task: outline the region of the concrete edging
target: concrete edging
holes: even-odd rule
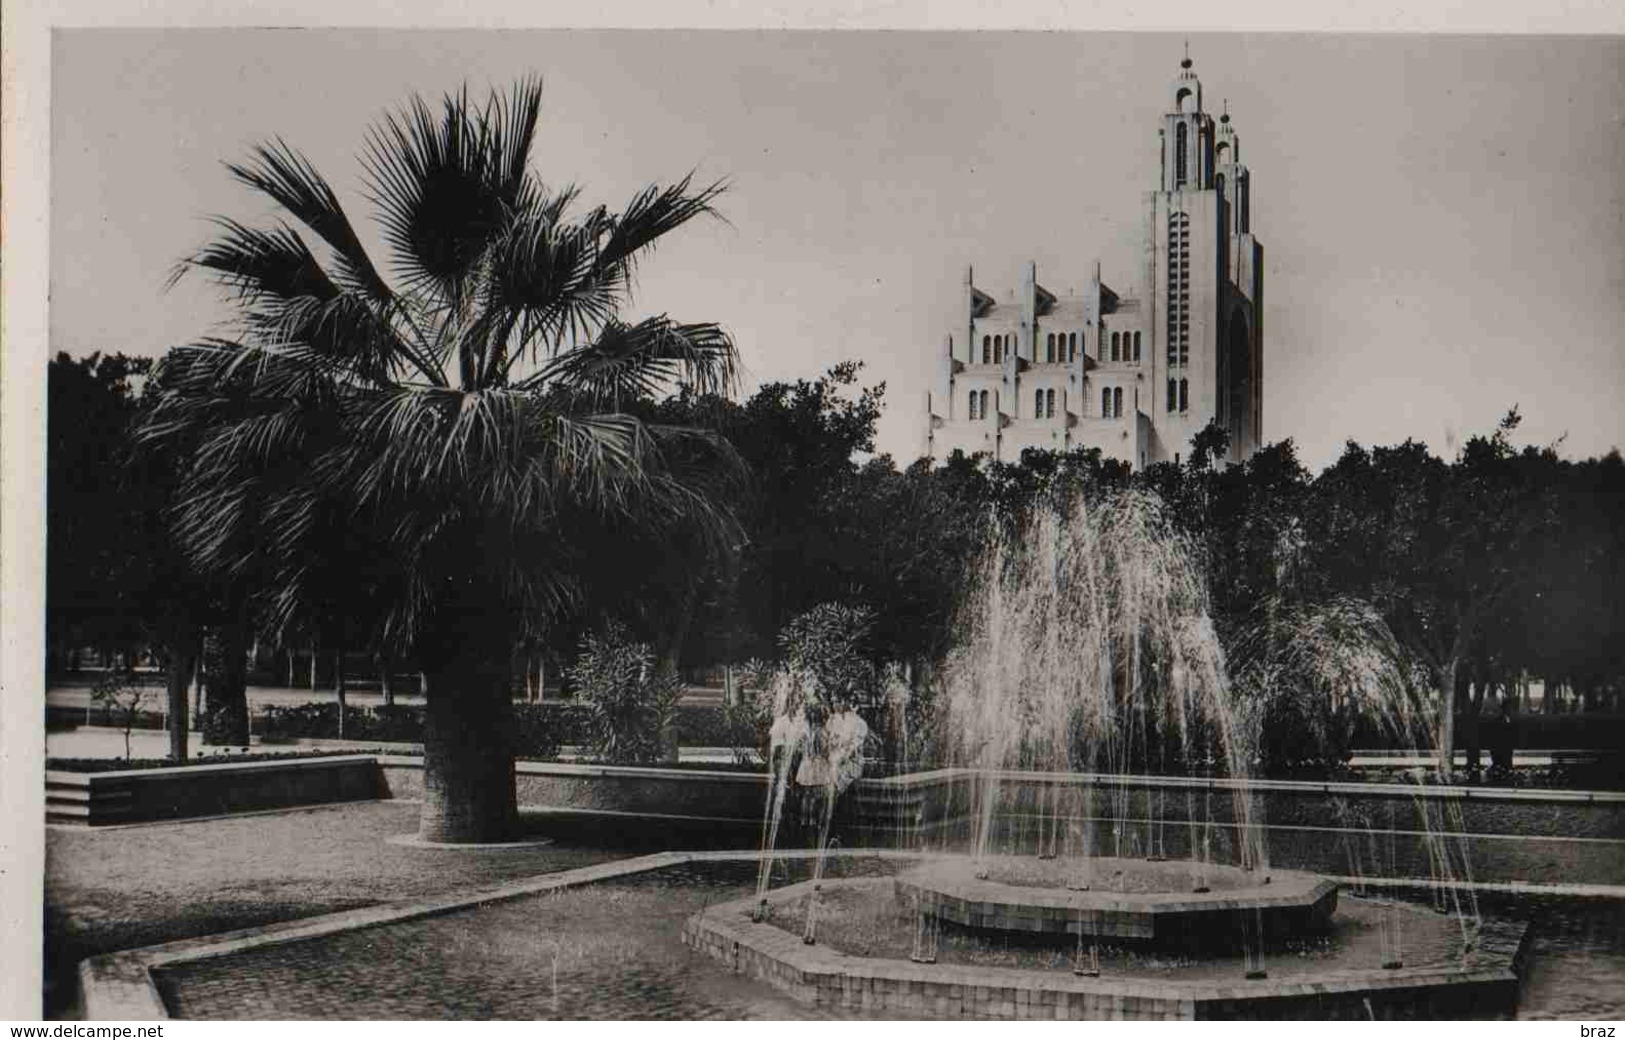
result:
[[[950,767],[890,777],[859,780],[861,787],[893,791],[968,780],[983,775],[1000,779],[1038,783],[1108,786],[1123,784],[1139,787],[1160,787],[1184,790],[1279,792],[1319,794],[1344,794],[1409,798],[1616,804],[1625,804],[1625,791],[1499,788],[1391,783],[1185,777],[1172,776],[1011,770],[984,771],[968,767]]]

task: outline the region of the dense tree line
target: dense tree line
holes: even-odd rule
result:
[[[643,405],[650,421],[713,428],[733,447],[743,470],[711,490],[739,524],[726,546],[678,524],[655,530],[614,522],[585,526],[559,547],[568,565],[590,574],[577,595],[535,618],[531,627],[557,661],[569,661],[584,636],[613,623],[628,625],[672,666],[693,668],[774,656],[777,635],[787,621],[821,602],[858,603],[874,612],[869,644],[877,658],[927,667],[952,645],[954,616],[971,559],[994,528],[1016,529],[1044,498],[1138,486],[1154,490],[1202,553],[1220,637],[1235,646],[1273,610],[1352,597],[1371,603],[1436,689],[1452,689],[1457,713],[1471,720],[1502,698],[1518,711],[1529,679],[1544,683],[1543,711],[1617,709],[1624,662],[1625,465],[1617,451],[1599,459],[1565,460],[1554,449],[1515,446],[1516,412],[1446,462],[1415,441],[1372,449],[1353,443],[1318,476],[1302,466],[1290,441],[1269,445],[1239,466],[1221,466],[1223,432],[1204,430],[1185,464],[1157,464],[1137,474],[1092,450],[1029,452],[1012,464],[956,455],[935,466],[922,459],[904,467],[871,452],[885,388],[862,386],[859,365],[843,363],[816,380],[767,383],[745,400],[690,393]],[[129,551],[132,531],[148,532],[138,544],[162,550],[165,478],[131,449],[125,432],[138,410],[141,363],[117,357],[60,358],[51,367],[49,624],[54,665],[75,647],[156,648],[167,660],[202,651],[200,632],[231,633],[234,648],[252,636],[243,595],[193,577],[172,553]],[[335,560],[325,614],[298,618],[300,636],[366,649],[367,636],[344,622],[362,616],[372,554],[336,520],[328,535]],[[1475,732],[1442,737],[1476,752]]]

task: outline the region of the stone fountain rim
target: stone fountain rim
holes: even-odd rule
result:
[[[941,857],[896,875],[893,882],[936,897],[953,899],[968,904],[1090,911],[1110,911],[1149,916],[1210,911],[1310,907],[1340,890],[1339,883],[1308,873],[1296,871],[1270,871],[1271,884],[1201,893],[1175,891],[1124,893],[1098,887],[1085,890],[1023,885],[973,877],[951,877],[945,881],[929,875],[941,871],[944,864],[973,868],[975,859]],[[1212,868],[1238,872],[1241,868],[1220,864]]]
[[[691,916],[683,928],[683,942],[692,948],[733,962],[737,971],[743,971],[739,953],[747,950],[758,960],[756,977],[809,1003],[825,1003],[821,990],[828,987],[855,1006],[877,1010],[931,1010],[917,1002],[935,985],[951,1000],[960,998],[969,1013],[973,1003],[1008,992],[1014,1008],[1056,1005],[1074,996],[1110,999],[1114,1017],[1140,1017],[1125,1012],[1156,1010],[1161,1018],[1196,1018],[1202,1005],[1391,992],[1400,995],[1413,988],[1500,985],[1521,987],[1531,932],[1527,922],[1495,921],[1494,962],[1454,968],[1433,964],[1336,972],[1308,980],[1286,978],[1214,983],[1115,975],[1088,977],[1007,967],[912,962],[854,955],[820,944],[809,945],[781,927],[749,919],[758,897],[751,896],[709,907]],[[895,878],[845,878],[801,882],[772,890],[774,899],[793,899],[810,892],[816,883],[875,887]],[[875,986],[876,981],[895,987],[889,991]],[[774,967],[788,969],[788,977]]]

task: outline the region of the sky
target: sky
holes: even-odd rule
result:
[[[535,167],[548,184],[580,184],[585,203],[618,206],[651,181],[727,178],[723,218],[680,229],[644,264],[630,314],[722,323],[739,345],[749,388],[764,380],[811,378],[845,358],[864,361],[863,380],[888,386],[878,448],[907,462],[923,450],[924,399],[946,336],[955,330],[967,264],[983,290],[1008,299],[1028,258],[1050,289],[1083,286],[1098,258],[1113,289],[1136,293],[1147,195],[1157,180],[1157,131],[1186,37],[1160,33],[246,30],[87,29],[52,34],[49,349],[152,354],[213,331],[227,313],[203,280],[163,288],[176,261],[207,239],[211,214],[258,222],[271,214],[221,166],[275,135],[301,149],[329,177],[360,224],[370,212],[357,159],[366,128],[415,92],[435,97],[466,82],[475,93],[539,72],[545,87]],[[1292,438],[1312,469],[1331,463],[1347,438],[1370,444],[1418,438],[1446,457],[1516,404],[1524,417],[1519,439],[1583,458],[1625,441],[1625,37],[1223,34],[1187,37],[1209,110],[1227,100],[1252,179],[1252,227],[1265,248],[1264,439]]]

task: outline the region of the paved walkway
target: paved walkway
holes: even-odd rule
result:
[[[312,690],[305,688],[250,686],[247,690],[247,698],[251,711],[273,705],[281,707],[302,705],[309,703],[336,703],[336,693],[330,689]],[[47,704],[53,707],[86,708],[92,705],[89,687],[76,685],[51,687],[47,691]],[[347,690],[346,703],[357,707],[377,707],[383,704],[382,694],[377,689]],[[419,694],[395,694],[394,701],[396,705],[422,705],[425,701]],[[163,710],[164,692],[162,685],[152,687],[152,710]]]
[[[1433,766],[1437,761],[1437,756],[1429,753],[1416,754],[1375,750],[1355,750],[1348,764],[1353,768],[1371,767],[1424,768]],[[1587,753],[1579,750],[1525,750],[1514,752],[1513,762],[1515,766],[1547,766],[1551,764],[1555,755],[1577,755]],[[1464,769],[1467,762],[1466,751],[1457,751],[1454,761]],[[1481,757],[1484,765],[1488,766],[1490,758],[1487,749]]]
[[[415,832],[420,806],[396,802],[368,802],[269,813],[108,829],[49,827],[46,832],[46,900],[47,1018],[70,1009],[75,994],[74,968],[79,960],[92,955],[397,900],[429,897],[631,855],[612,832],[557,827],[558,843],[544,848],[466,851],[413,849],[386,843],[386,837]]]
[[[315,703],[336,703],[336,693],[330,688],[316,690],[278,686],[249,686],[247,690],[247,699],[251,712],[272,705],[283,707]],[[47,704],[53,707],[86,708],[92,705],[88,683],[54,686],[47,689]],[[687,705],[722,705],[723,692],[720,688],[691,686],[685,689],[682,700]],[[347,690],[346,703],[354,707],[380,707],[384,702],[381,692],[374,688]],[[160,679],[153,679],[151,711],[164,709],[164,692]],[[393,703],[403,706],[424,704],[423,697],[416,694],[396,693]]]
[[[130,735],[128,757],[123,730],[111,727],[82,726],[73,730],[48,732],[46,736],[46,755],[51,758],[105,759],[132,758],[160,759],[168,756],[168,737],[164,732],[155,730],[134,730]],[[300,738],[288,743],[263,744],[256,738],[251,738],[251,751],[289,753],[304,750],[378,750],[409,754],[420,754],[422,745],[381,741],[356,741],[315,738]],[[732,749],[711,747],[686,747],[680,749],[680,761],[731,765],[735,760]],[[195,758],[218,754],[229,755],[237,750],[204,744],[196,731],[189,734],[189,755]],[[559,760],[570,761],[585,757],[585,749],[570,746],[560,748]]]

